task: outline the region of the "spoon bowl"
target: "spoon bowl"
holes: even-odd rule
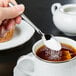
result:
[[[51,50],[60,51],[61,49],[61,45],[59,41],[52,35],[44,35],[42,38],[44,45],[51,49]]]

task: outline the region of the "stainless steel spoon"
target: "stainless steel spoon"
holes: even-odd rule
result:
[[[36,27],[34,23],[33,23],[23,14],[21,14],[21,17],[30,25],[36,30],[38,34],[40,34],[44,43],[44,45],[45,45],[49,48],[53,50],[59,51],[60,49],[61,51],[61,43],[60,45],[59,41],[57,41],[55,37],[52,35],[45,35],[40,29]],[[9,4],[10,8],[11,7],[15,6],[11,1]]]

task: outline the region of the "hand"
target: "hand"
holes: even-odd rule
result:
[[[19,24],[21,22],[21,18],[22,17],[18,16],[24,12],[24,5],[21,4],[19,5],[18,6],[15,0],[0,0],[0,34],[2,34],[6,31],[8,30],[8,31],[12,28],[13,28],[15,24]],[[16,5],[12,7],[8,7],[8,3],[11,2],[15,4]]]

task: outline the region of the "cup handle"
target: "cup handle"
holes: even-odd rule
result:
[[[54,3],[51,7],[51,11],[54,16],[55,11],[61,7],[61,4],[59,3]]]
[[[28,60],[28,64],[30,60],[30,62],[31,62],[31,60],[35,67],[35,60],[34,56],[30,57],[32,56],[23,56],[21,57],[20,57],[17,63],[17,66],[21,61]],[[30,76],[33,76],[34,74],[34,72],[28,72],[30,71],[27,72],[23,71],[24,73]],[[31,64],[32,63],[30,63],[30,64]],[[35,69],[35,68],[34,67],[34,69]]]

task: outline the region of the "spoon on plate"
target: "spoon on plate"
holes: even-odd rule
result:
[[[37,33],[41,35],[44,45],[51,49],[51,50],[60,51],[61,49],[61,45],[57,39],[56,41],[56,38],[52,35],[45,35],[40,29],[35,26],[35,24],[34,24],[23,14],[21,14],[21,17],[30,25],[37,31]],[[10,8],[11,7],[15,6],[11,1],[9,4]]]

